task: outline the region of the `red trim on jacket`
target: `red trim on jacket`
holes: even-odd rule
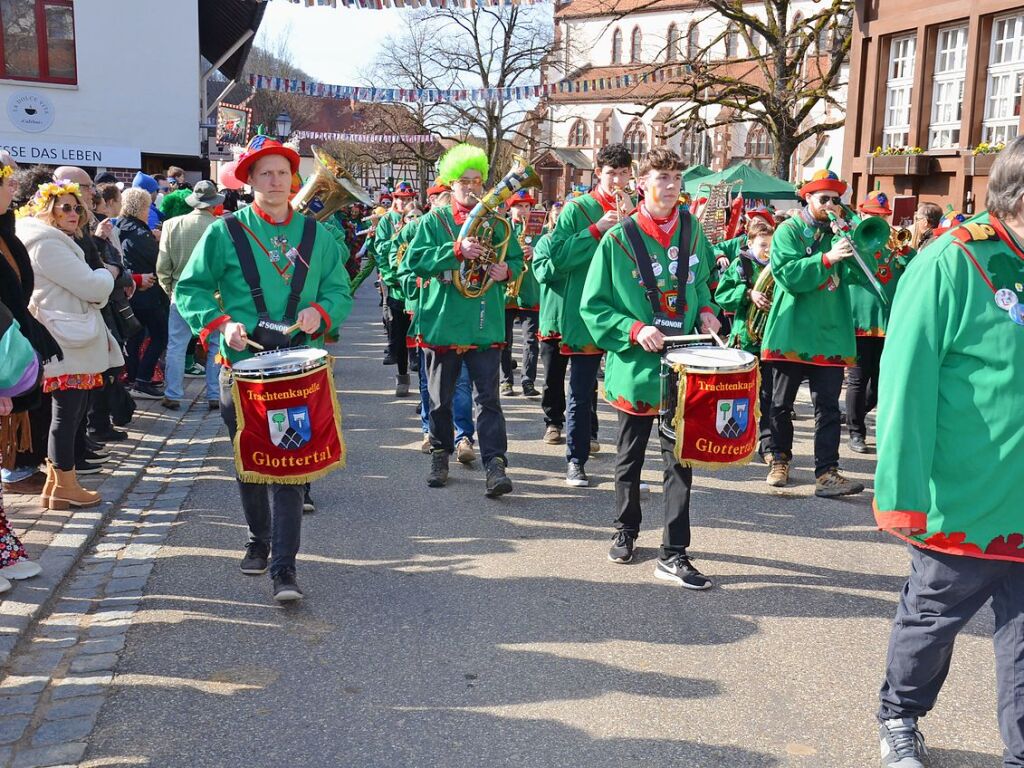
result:
[[[317,311],[321,317],[325,325],[323,332],[330,330],[332,323],[329,315],[323,307],[315,302],[311,302],[310,307]]]
[[[637,338],[639,332],[647,325],[642,321],[634,321],[634,323],[630,330],[629,337],[630,344],[637,344],[638,342]]]
[[[198,335],[199,342],[204,348],[208,346],[207,341],[209,335],[231,320],[230,315],[224,314],[216,318],[201,329]]]

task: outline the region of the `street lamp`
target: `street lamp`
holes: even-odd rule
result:
[[[291,133],[292,121],[288,111],[283,111],[276,117],[276,131],[280,141],[285,141]]]

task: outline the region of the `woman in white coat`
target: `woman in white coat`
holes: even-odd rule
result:
[[[51,333],[63,350],[64,359],[45,364],[43,389],[54,397],[47,453],[47,477],[41,500],[50,509],[93,506],[101,501],[100,495],[79,486],[75,471],[75,436],[87,412],[89,390],[103,387],[103,372],[124,363],[120,349],[108,330],[100,311],[107,301],[114,284],[114,267],[92,269],[86,262],[83,251],[73,240],[81,231],[87,220],[78,185],[67,181],[43,184],[30,204],[20,211],[15,231],[28,250],[35,277],[35,285],[29,310]]]

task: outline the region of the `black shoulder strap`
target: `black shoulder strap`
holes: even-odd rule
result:
[[[291,290],[286,308],[284,320],[290,324],[295,320],[301,293],[305,284],[313,254],[316,234],[316,221],[311,217],[305,217],[303,232],[299,248],[299,257],[296,261],[291,282]]]
[[[680,222],[678,230],[679,234],[677,277],[677,311],[681,317],[686,311],[686,287],[689,281],[692,232],[692,220],[691,215],[687,210],[679,209]]]
[[[645,293],[652,307],[652,311],[656,314],[661,312],[660,293],[657,287],[656,279],[652,269],[650,255],[645,245],[639,228],[634,218],[630,216],[623,221],[623,229],[634,253],[638,270],[644,285]]]
[[[244,278],[249,287],[259,319],[270,321],[270,319],[252,247],[244,230],[234,214],[228,213],[222,217],[232,239]]]
[[[750,257],[741,251],[739,262],[739,268],[742,279],[749,289],[753,284],[753,268]]]

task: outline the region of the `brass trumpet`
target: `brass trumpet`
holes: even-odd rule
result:
[[[888,251],[895,253],[900,251],[911,244],[914,235],[910,229],[899,227],[893,227],[887,245]]]

